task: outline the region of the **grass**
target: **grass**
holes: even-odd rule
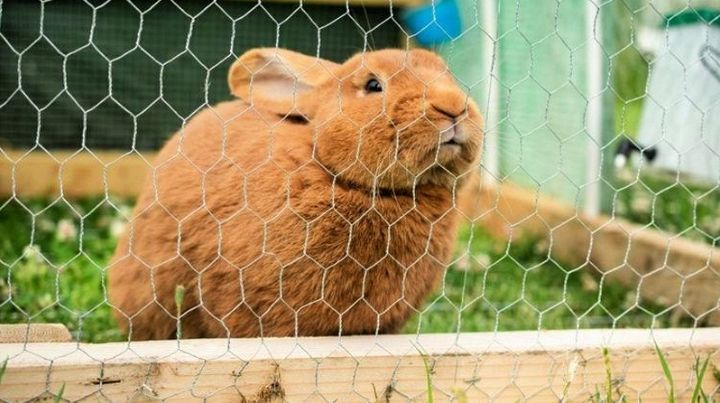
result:
[[[655,350],[661,365],[665,379],[669,386],[668,397],[668,403],[675,403],[675,386],[674,381],[672,375],[672,371],[663,352],[660,349],[656,342],[655,345]]]
[[[639,128],[642,111],[642,102],[638,101],[625,103],[627,102],[617,101],[614,105],[614,133],[618,135],[623,135],[635,139],[639,132]]]
[[[673,174],[655,170],[649,170],[639,176],[626,169],[618,175],[614,204],[616,214],[634,222],[673,234],[678,234],[686,238],[714,245],[720,244],[720,217],[717,212],[720,205],[720,189],[717,185],[713,186],[695,182]]]
[[[627,401],[626,397],[619,391],[619,388],[614,388],[615,384],[612,369],[611,358],[610,353],[608,348],[605,347],[602,349],[603,363],[605,370],[605,382],[603,386],[604,390],[604,395],[601,393],[599,385],[595,385],[595,393],[591,395],[589,401],[593,403],[623,403]],[[615,389],[618,389],[619,398],[615,399]]]
[[[702,390],[702,385],[709,362],[710,358],[709,354],[705,359],[701,365],[699,358],[696,358],[696,362],[694,367],[695,371],[695,377],[696,381],[690,401],[693,403],[702,401],[706,403],[710,400],[708,397]]]
[[[432,382],[433,372],[432,367],[429,363],[429,359],[427,354],[418,346],[414,346],[420,355],[423,362],[426,382],[427,403],[433,403],[434,401],[433,380]]]
[[[661,327],[670,325],[670,315],[665,308],[642,301],[633,291],[603,281],[588,267],[568,267],[548,258],[547,245],[536,239],[526,239],[508,244],[494,240],[480,228],[464,228],[459,237],[456,262],[449,267],[439,290],[428,298],[426,306],[405,326],[404,332],[409,333],[609,327]],[[124,339],[113,320],[106,296],[105,268],[114,250],[117,234],[129,212],[128,202],[87,199],[75,202],[34,200],[22,205],[15,201],[6,204],[0,211],[0,233],[14,235],[0,237],[0,323],[56,322],[66,324],[77,340],[93,342],[119,341]],[[177,290],[177,304],[182,305],[182,290]]]
[[[97,342],[121,340],[122,335],[114,322],[106,299],[104,269],[114,250],[116,240],[112,233],[121,219],[121,213],[111,203],[97,199],[89,199],[70,204],[62,200],[55,202],[36,200],[25,203],[26,208],[16,202],[7,203],[0,211],[0,233],[13,235],[0,237],[0,323],[56,322],[65,324],[79,340]],[[121,211],[127,212],[127,207],[120,207]]]
[[[0,366],[0,383],[1,383],[5,373],[9,359],[7,358],[5,358]]]
[[[606,375],[603,393],[600,390],[600,385],[595,385],[595,393],[591,395],[589,401],[598,403],[605,402],[609,403],[613,402],[626,402],[628,398],[621,392],[622,384],[617,385],[613,376],[610,352],[607,348],[603,348],[602,353]],[[692,395],[689,402],[694,403],[709,403],[713,397],[705,393],[702,389],[702,384],[704,380],[710,359],[709,354],[701,364],[699,357],[695,359],[695,363],[693,367],[695,378]],[[666,356],[656,343],[655,349],[663,374],[664,379],[668,386],[667,399],[668,403],[674,403],[676,399],[675,383],[673,379],[672,371]],[[615,396],[616,391],[619,396],[616,400]],[[564,401],[565,393],[560,401]]]
[[[404,329],[409,333],[488,331],[615,327],[665,327],[672,324],[666,308],[642,301],[634,291],[598,278],[589,267],[569,267],[548,257],[547,243],[530,238],[508,244],[494,240],[479,227],[472,231],[465,228],[460,235],[458,248],[472,256],[460,259],[448,269],[441,287],[430,299],[425,308]]]

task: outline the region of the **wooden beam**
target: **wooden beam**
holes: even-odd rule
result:
[[[0,400],[14,401],[51,397],[64,386],[63,399],[74,400],[82,398],[141,401],[166,398],[173,401],[204,398],[215,401],[369,401],[403,401],[409,399],[427,400],[427,385],[424,359],[428,362],[435,400],[444,401],[454,398],[458,401],[513,401],[529,399],[533,401],[586,400],[598,390],[606,397],[608,369],[614,398],[623,393],[629,401],[668,402],[668,389],[654,345],[658,344],[671,368],[678,401],[688,401],[695,383],[694,366],[697,358],[710,357],[712,365],[720,366],[720,328],[695,329],[641,330],[636,329],[521,332],[426,335],[352,336],[339,338],[217,339],[98,344],[0,344],[0,355],[9,357],[6,373],[0,384]],[[709,370],[701,383],[706,394],[719,393],[718,383]],[[609,354],[604,356],[602,347],[607,347]]]
[[[70,198],[93,197],[105,194],[122,197],[136,197],[141,190],[151,166],[154,155],[150,154],[146,155],[135,152],[90,151],[54,151],[50,153],[42,151],[24,151],[12,150],[0,153],[0,194],[4,197],[16,196],[21,198],[42,197],[65,197]]]
[[[42,323],[38,324],[0,324],[0,343],[21,343],[26,342],[30,343],[47,342],[69,342],[73,339],[68,329],[63,324],[47,324]]]

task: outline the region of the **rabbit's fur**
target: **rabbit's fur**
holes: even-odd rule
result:
[[[239,99],[204,109],[166,143],[160,152],[125,235],[121,239],[109,270],[109,296],[119,322],[133,340],[176,338],[176,286],[185,287],[181,316],[183,337],[238,337],[385,333],[398,331],[440,280],[451,257],[457,228],[456,197],[458,188],[473,170],[481,147],[481,118],[475,105],[455,84],[444,62],[430,51],[381,50],[357,55],[340,65],[280,49],[255,49],[244,54],[232,67],[229,76],[231,90]],[[374,76],[383,86],[382,92],[368,92],[365,86]],[[442,144],[454,124],[457,144]]]

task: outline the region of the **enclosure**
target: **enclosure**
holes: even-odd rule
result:
[[[153,400],[276,401],[720,401],[720,4],[715,0],[431,0],[320,0],[194,1],[96,0],[0,1],[0,401]],[[418,305],[404,298],[413,285],[400,280],[401,297],[388,307],[372,307],[366,282],[353,306],[366,304],[376,317],[361,336],[342,328],[344,311],[336,310],[340,326],[328,335],[309,338],[298,323],[303,310],[286,302],[281,283],[270,306],[283,305],[295,318],[295,332],[289,337],[228,337],[195,339],[182,336],[195,325],[194,312],[210,311],[204,300],[192,307],[193,287],[152,282],[153,297],[146,301],[177,323],[169,340],[144,341],[125,331],[139,315],[127,313],[109,297],[109,276],[118,242],[138,224],[144,208],[133,209],[144,191],[163,203],[158,179],[168,168],[159,151],[176,131],[181,140],[195,117],[237,97],[228,87],[228,72],[241,55],[254,48],[288,49],[336,63],[383,48],[430,49],[442,57],[459,88],[476,103],[483,119],[482,154],[470,170],[453,176],[451,212],[459,217],[457,236],[446,259],[435,257],[429,245],[417,259],[442,265],[440,280]],[[185,260],[200,279],[205,271],[184,254],[181,239],[196,212],[209,210],[211,168],[191,166],[203,203],[186,216],[176,217],[174,258]],[[287,236],[292,230],[261,214],[248,201],[240,211],[260,220],[262,257],[270,257],[269,238]],[[412,312],[399,331],[388,334],[381,326],[385,314],[400,305]],[[352,238],[365,235],[350,231],[342,258],[353,259],[368,276],[376,266],[351,254]],[[231,191],[253,192],[246,184],[257,172],[234,161],[240,184]],[[319,159],[315,136],[312,156],[296,170],[283,171],[288,180]],[[174,301],[168,308],[154,292],[162,286],[174,290]],[[300,126],[308,117],[294,109],[282,118]],[[415,266],[384,252],[407,275]],[[423,217],[429,227],[428,246],[440,221]],[[411,212],[402,213],[398,221],[420,209],[413,186]],[[302,88],[300,74],[292,80],[295,103]],[[193,162],[180,146],[170,159]],[[206,239],[217,244],[218,260],[227,259],[220,240]],[[280,273],[292,271],[294,261],[280,263]],[[336,266],[315,263],[325,276]],[[388,225],[376,230],[391,233],[395,222],[383,218]],[[298,259],[315,259],[306,245]],[[282,212],[297,214],[288,197]],[[328,214],[342,215],[342,206],[333,204]],[[260,165],[277,165],[270,152]],[[293,191],[279,180],[277,194]],[[148,274],[166,262],[149,262]],[[210,214],[219,227],[230,221]],[[250,103],[249,111],[262,110],[263,105]],[[254,313],[262,330],[264,313]]]

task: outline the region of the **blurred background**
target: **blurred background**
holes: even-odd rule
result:
[[[77,1],[56,0],[51,2],[7,1],[0,3],[0,152],[1,159],[0,260],[0,322],[63,322],[81,339],[100,341],[121,339],[111,320],[104,288],[104,272],[119,232],[130,218],[134,195],[154,152],[199,109],[230,98],[225,78],[231,62],[249,48],[279,46],[340,62],[361,51],[391,47],[428,47],[444,56],[457,80],[483,109],[487,124],[478,196],[441,289],[407,328],[407,332],[634,326],[698,326],[718,313],[718,290],[691,291],[691,278],[706,284],[720,284],[720,268],[716,267],[720,225],[720,4],[717,0],[691,1],[611,0],[599,7],[591,1],[473,0],[315,1]],[[616,219],[631,223],[617,263],[603,263],[591,246],[606,224]],[[641,269],[631,265],[633,233],[647,230],[661,234],[665,257]],[[529,219],[542,221],[539,231],[520,231],[528,220],[504,215],[500,189],[506,185],[524,189],[531,204]],[[667,265],[673,254],[668,245],[682,239],[683,249],[701,250],[683,267]],[[561,244],[553,234],[572,220],[589,241],[575,245],[571,236]],[[658,274],[661,284],[673,284],[678,290],[658,296],[642,289]],[[541,198],[565,207],[560,219],[549,219]],[[631,273],[606,282],[622,267]],[[646,253],[663,257],[663,248]]]

